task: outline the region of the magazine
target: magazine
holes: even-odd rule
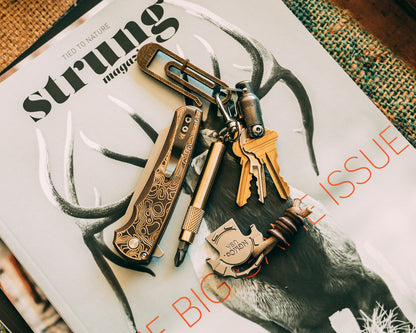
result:
[[[113,0],[86,21],[0,82],[0,95],[3,101],[2,141],[0,235],[74,332],[224,332],[232,330],[243,332],[359,332],[378,327],[414,330],[416,319],[416,272],[413,266],[416,228],[411,210],[416,198],[414,167],[416,160],[415,150],[389,122],[280,1],[264,1],[256,4],[231,0],[217,5],[207,0],[124,1]],[[183,96],[144,73],[137,67],[137,51],[148,43],[158,43],[234,87],[237,82],[250,80],[260,100],[265,127],[278,133],[276,145],[281,176],[290,186],[290,199],[281,199],[266,170],[267,197],[260,203],[254,179],[251,185],[251,196],[242,208],[235,204],[241,169],[239,160],[228,146],[209,198],[201,227],[182,265],[175,267],[174,259],[182,224],[205,159],[208,145],[215,137],[217,123],[223,124],[221,117],[203,100],[200,137],[179,198],[160,243],[164,255],[145,266],[126,259],[117,252],[113,244],[114,232],[124,224],[122,216],[152,152],[157,135],[171,124],[174,111],[186,103]],[[214,230],[232,218],[246,236],[252,223],[266,238],[271,224],[282,216],[296,198],[302,199],[302,209],[311,208],[312,212],[289,246],[272,250],[255,273],[243,278],[223,277],[213,272],[205,259],[218,257],[218,252],[204,239]]]

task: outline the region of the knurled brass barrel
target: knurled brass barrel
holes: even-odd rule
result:
[[[186,215],[179,238],[179,240],[192,244],[201,224],[206,204],[224,154],[226,146],[223,142],[217,141],[212,144],[209,151],[205,164],[191,202]]]

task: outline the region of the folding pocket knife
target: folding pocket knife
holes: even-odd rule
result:
[[[166,228],[170,216],[173,210],[192,156],[202,116],[202,111],[195,106],[183,106],[176,110],[171,126],[160,133],[136,188],[123,220],[124,225],[115,231],[113,244],[122,256],[143,264],[148,264],[153,256],[157,256],[159,251],[158,244]]]

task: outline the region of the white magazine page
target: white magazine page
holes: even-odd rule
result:
[[[394,308],[398,319],[416,323],[416,271],[412,264],[414,260],[416,227],[411,209],[416,200],[414,168],[416,161],[415,149],[407,142],[280,1],[247,2],[227,1],[219,6],[208,0],[189,1],[171,0],[162,1],[114,1],[0,84],[0,95],[3,102],[3,120],[0,125],[2,161],[0,165],[1,184],[0,235],[52,302],[74,332],[224,332],[230,330],[245,332],[332,332],[361,332],[355,317],[371,316],[378,302],[388,312]],[[154,276],[118,255],[112,243],[114,230],[122,226],[122,221],[114,216],[119,208],[125,206],[143,171],[142,159],[149,158],[154,142],[136,120],[138,115],[158,133],[171,124],[174,111],[185,103],[183,96],[140,71],[135,60],[138,48],[150,42],[157,42],[213,74],[213,56],[218,62],[222,80],[232,87],[239,81],[253,79],[252,74],[260,76],[261,109],[266,127],[278,132],[277,148],[280,174],[291,187],[290,201],[281,200],[268,174],[266,203],[259,203],[254,181],[247,205],[240,208],[235,203],[241,166],[229,146],[208,203],[202,226],[183,264],[175,268],[174,259],[181,227],[191,196],[187,190],[182,192],[160,244],[165,254],[145,266]],[[213,274],[205,259],[217,255],[204,238],[232,217],[244,233],[249,234],[249,224],[256,224],[265,237],[270,224],[280,217],[293,198],[303,198],[303,208],[314,206],[306,224],[286,250],[274,249],[253,277],[245,278],[224,278]],[[185,182],[187,188],[194,188],[202,159],[198,154],[192,163]],[[203,102],[204,116],[217,118],[208,112],[208,104]],[[200,126],[210,131],[208,122]],[[312,151],[317,165],[311,160]]]

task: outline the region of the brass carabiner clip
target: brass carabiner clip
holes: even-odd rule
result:
[[[171,51],[156,43],[149,43],[140,48],[138,52],[137,59],[138,64],[141,70],[166,85],[193,100],[198,107],[202,107],[202,103],[198,96],[190,92],[191,91],[204,98],[210,102],[216,104],[216,101],[213,92],[217,85],[221,91],[225,91],[225,96],[220,100],[224,105],[231,99],[231,91],[227,84],[210,74],[190,63],[188,59],[184,59]],[[169,80],[152,71],[149,67],[158,52],[161,52],[174,60],[166,62],[164,67],[165,75],[172,80]],[[183,79],[180,74],[186,74],[188,77],[188,81]],[[204,86],[208,92],[201,90]],[[175,73],[174,68],[179,74]]]

